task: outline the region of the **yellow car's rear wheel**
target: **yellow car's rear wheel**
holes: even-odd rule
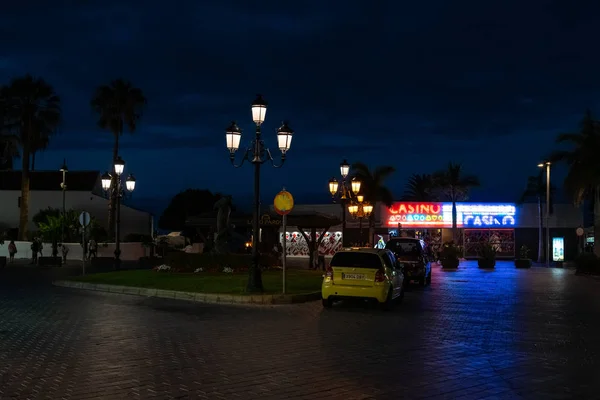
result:
[[[379,304],[381,309],[385,311],[390,310],[393,300],[393,288],[391,285],[388,290],[388,293],[385,301],[380,303]]]
[[[326,299],[322,299],[322,304],[324,308],[331,308],[333,304],[333,303],[332,299],[328,298]]]

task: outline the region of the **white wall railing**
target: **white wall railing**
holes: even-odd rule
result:
[[[121,243],[121,254],[120,258],[125,261],[137,261],[140,257],[144,257],[150,255],[150,249],[140,243],[130,242],[128,243]],[[31,259],[32,255],[31,242],[14,241],[18,251],[15,255],[15,259]],[[67,260],[83,260],[83,249],[80,243],[64,243],[69,249]],[[97,257],[114,257],[115,243],[110,243],[104,244],[100,243],[98,246]],[[43,243],[42,256],[48,257],[52,255],[52,247],[51,243]],[[9,241],[5,241],[4,245],[0,245],[0,256],[9,256],[8,249]],[[60,256],[62,257],[62,252],[60,246],[58,250]]]

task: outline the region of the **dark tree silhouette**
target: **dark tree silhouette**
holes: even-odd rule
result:
[[[98,125],[103,129],[109,130],[114,135],[113,158],[113,165],[119,155],[119,140],[126,126],[132,134],[136,129],[147,101],[141,89],[135,87],[129,82],[120,79],[116,79],[109,84],[98,87],[91,101],[91,107],[99,115]],[[114,190],[109,201],[109,234],[114,238],[115,230],[116,192]],[[113,170],[112,177],[116,180],[116,175]],[[112,185],[116,184],[113,180]]]

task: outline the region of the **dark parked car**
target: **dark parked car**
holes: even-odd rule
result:
[[[418,281],[420,285],[424,286],[431,283],[431,274],[432,276],[431,262],[432,258],[430,250],[424,241],[416,238],[397,237],[390,239],[387,243],[385,248],[391,250],[394,254],[399,262],[404,265],[405,282],[407,283],[414,280]]]

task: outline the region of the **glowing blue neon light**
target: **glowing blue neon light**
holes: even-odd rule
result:
[[[457,222],[465,227],[515,227],[517,221],[516,214],[516,206],[513,204],[479,204],[459,203],[457,206]],[[452,204],[444,203],[442,209],[445,214],[448,210],[451,215]]]

